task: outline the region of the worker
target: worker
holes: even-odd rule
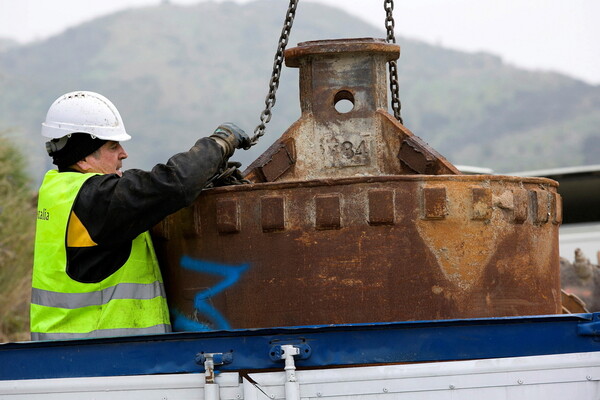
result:
[[[130,139],[117,108],[104,96],[92,92],[81,91],[64,94],[52,104],[42,125],[42,135],[50,139],[46,144],[47,151],[57,168],[47,172],[39,191],[32,284],[31,327],[32,340],[42,340],[166,333],[171,329],[163,282],[148,230],[174,212],[191,204],[211,179],[224,170],[235,149],[250,147],[250,140],[243,130],[230,123],[222,124],[208,137],[199,139],[189,151],[176,154],[164,164],[158,164],[150,172],[137,169],[122,171],[122,162],[129,156],[120,143]]]

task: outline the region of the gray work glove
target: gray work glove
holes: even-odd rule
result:
[[[233,123],[226,123],[219,125],[210,137],[218,143],[223,148],[224,156],[228,159],[234,153],[235,149],[249,149],[251,145],[250,139],[244,131]]]

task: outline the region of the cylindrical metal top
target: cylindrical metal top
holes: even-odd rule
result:
[[[385,61],[395,60],[399,58],[400,54],[400,46],[395,44],[387,43],[384,39],[370,38],[357,38],[355,39],[324,40],[301,42],[296,48],[291,48],[285,51],[285,58],[286,66],[291,67],[299,67],[302,59],[308,56],[319,55],[334,55],[338,56],[343,53],[380,53],[385,56]]]
[[[265,160],[279,160],[270,166],[257,171],[259,178],[296,181],[364,175],[402,174],[401,160],[397,157],[403,139],[411,134],[387,118],[387,74],[386,63],[399,57],[401,47],[376,38],[359,38],[303,42],[285,52],[286,66],[299,67],[301,118],[282,137],[276,147],[280,149],[282,144],[286,148],[283,160],[274,154],[266,155]],[[437,163],[430,173],[456,173],[451,167],[441,166]],[[419,150],[419,154],[428,154],[426,150]],[[262,160],[250,166],[261,164]],[[428,157],[434,161],[435,157]]]
[[[301,118],[292,125],[272,147],[250,166],[246,176],[253,181],[299,181],[315,179],[407,174],[459,174],[455,167],[413,134],[388,113],[387,93],[388,89],[386,64],[400,56],[400,46],[375,38],[359,38],[303,42],[285,52],[286,65],[299,68]]]

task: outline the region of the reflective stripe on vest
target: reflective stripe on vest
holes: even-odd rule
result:
[[[165,297],[164,283],[159,282],[148,284],[121,283],[115,286],[109,287],[100,291],[84,293],[66,293],[56,292],[33,288],[32,291],[32,304],[50,307],[55,307],[69,309],[74,309],[84,307],[106,305],[109,301],[117,299],[137,299],[141,300],[159,297]]]
[[[171,326],[164,324],[154,326],[145,328],[134,328],[112,329],[99,330],[86,333],[45,333],[31,332],[31,339],[35,341],[48,340],[65,340],[83,338],[114,337],[119,336],[140,335],[163,334],[161,333],[171,332]]]

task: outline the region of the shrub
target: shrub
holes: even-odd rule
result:
[[[33,249],[35,229],[35,214],[34,197],[29,186],[30,182],[26,172],[24,155],[20,153],[12,139],[7,136],[6,132],[0,132],[0,342],[25,340],[29,340],[29,302],[31,290],[31,272],[33,261]]]

